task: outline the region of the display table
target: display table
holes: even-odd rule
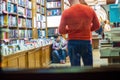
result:
[[[98,49],[99,45],[99,38],[97,37],[93,37],[92,40],[92,48],[94,49]]]
[[[108,63],[111,64],[116,63],[120,63],[120,56],[110,56],[106,57],[99,57],[102,58],[107,58],[108,59]]]
[[[50,50],[51,52],[50,47],[52,45],[45,45],[47,46],[43,46],[41,47],[28,50],[19,52],[5,56],[2,56],[2,67],[5,68],[39,68],[48,67],[48,66],[50,62]]]

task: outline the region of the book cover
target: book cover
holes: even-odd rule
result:
[[[11,13],[14,13],[14,4],[11,4]]]
[[[18,18],[18,27],[22,27],[22,18]]]
[[[8,25],[8,16],[6,15],[4,15],[4,25]]]
[[[11,23],[12,18],[11,17],[13,16],[9,15],[8,18],[8,24],[11,28],[12,21]]]
[[[2,15],[0,15],[0,26],[1,28],[4,24],[4,16]]]
[[[17,5],[14,4],[14,11],[12,12],[17,13]]]
[[[3,1],[2,5],[2,9],[4,12],[7,11],[7,6],[5,1]]]
[[[9,1],[7,4],[7,10],[10,14],[11,12],[11,3]]]
[[[0,3],[0,14],[2,14],[2,3]]]
[[[12,16],[12,26],[16,27],[17,25],[17,17]]]
[[[25,27],[26,27],[26,20],[24,19],[22,19],[22,26]]]

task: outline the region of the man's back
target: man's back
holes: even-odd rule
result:
[[[68,9],[63,12],[61,22],[59,29],[60,33],[68,33],[68,39],[71,40],[90,40],[91,38],[91,31],[93,31],[99,28],[99,22],[96,15],[95,14],[95,13],[92,8],[89,7],[85,5],[80,4],[76,4],[72,6]],[[64,24],[65,25],[66,25],[68,26],[66,30],[62,30],[66,28],[63,28]]]

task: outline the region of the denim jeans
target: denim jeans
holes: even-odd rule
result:
[[[61,50],[53,50],[52,60],[52,62],[56,62],[54,57],[53,56],[57,56],[56,57],[60,63],[61,60],[65,60],[66,58],[66,51],[64,50],[59,49]]]
[[[81,66],[80,58],[81,60],[81,57],[84,65],[85,66],[92,66],[93,64],[92,48],[92,46],[91,41],[87,40],[69,40],[68,43],[68,54],[70,58],[71,67],[72,66]]]

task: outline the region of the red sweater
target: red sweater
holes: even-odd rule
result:
[[[93,9],[88,6],[80,4],[77,4],[72,6],[68,9],[64,10],[61,17],[61,21],[59,27],[59,33],[62,34],[68,34],[68,40],[91,40],[92,36],[92,31],[94,31],[98,29],[99,29],[100,25],[97,17],[96,14]]]

